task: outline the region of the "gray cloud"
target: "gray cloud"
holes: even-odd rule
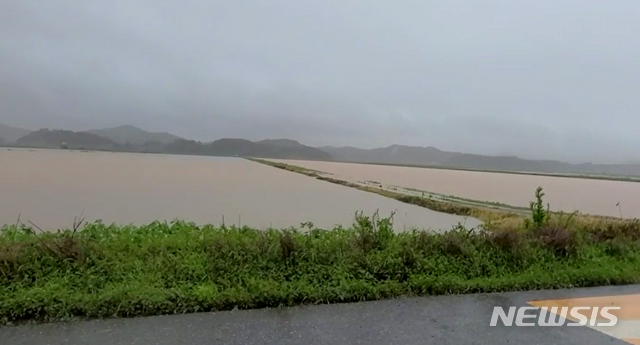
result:
[[[384,146],[396,143],[488,154],[518,154],[526,157],[602,161],[638,159],[637,115],[640,111],[640,64],[640,21],[640,3],[633,0],[606,2],[592,0],[542,1],[344,1],[173,1],[165,0],[75,1],[35,2],[0,0],[0,121],[14,126],[83,129],[129,123],[150,130],[168,131],[203,141],[232,136],[253,139],[289,137],[314,145]]]

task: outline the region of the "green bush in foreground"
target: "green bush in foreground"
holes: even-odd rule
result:
[[[25,227],[6,226],[0,233],[0,321],[5,322],[20,320],[60,320],[75,317],[101,317],[169,314],[243,308],[275,307],[311,303],[349,302],[418,295],[483,292],[632,283],[640,281],[640,252],[638,227],[575,231],[549,224],[534,228],[521,228],[508,231],[472,231],[459,227],[442,234],[418,231],[394,234],[390,220],[358,214],[352,229],[273,230],[263,231],[246,228],[202,226],[184,222],[154,223],[144,226],[112,226],[99,223],[87,224],[82,231],[66,231],[38,234]]]

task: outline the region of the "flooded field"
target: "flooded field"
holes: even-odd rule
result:
[[[327,228],[339,224],[350,226],[355,212],[359,210],[372,215],[378,208],[381,216],[387,216],[396,210],[395,225],[397,230],[413,228],[449,229],[460,221],[471,227],[480,224],[477,220],[439,213],[369,193],[324,182],[242,159],[232,158],[47,150],[0,149],[0,224],[14,224],[19,216],[25,224],[28,220],[47,230],[71,226],[74,218],[82,213],[88,221],[100,219],[105,223],[140,224],[177,218],[202,224],[221,224],[224,216],[225,224],[248,225],[261,228],[299,226],[301,222],[311,221],[317,226]]]
[[[539,186],[544,188],[546,202],[550,203],[551,209],[571,212],[577,210],[586,213],[619,217],[621,212],[624,217],[640,217],[640,183],[602,180],[510,174],[389,166],[309,161],[281,160],[273,160],[334,174],[340,177],[362,180],[369,180],[432,192],[484,201],[500,202],[515,206],[527,206],[534,196],[535,189]]]

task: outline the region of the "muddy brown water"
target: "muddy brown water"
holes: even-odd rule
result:
[[[578,210],[584,213],[619,217],[621,212],[624,217],[640,217],[640,183],[589,179],[510,174],[407,167],[347,163],[283,160],[278,161],[334,174],[339,176],[361,180],[369,180],[448,195],[452,195],[476,200],[498,202],[516,206],[528,206],[530,201],[534,199],[535,190],[539,186],[543,187],[545,195],[544,200],[550,204],[551,209],[572,212]]]
[[[440,213],[373,194],[313,179],[309,177],[238,158],[230,158],[52,150],[0,149],[0,224],[14,224],[19,216],[24,223],[30,220],[46,230],[70,227],[75,217],[81,214],[89,221],[101,219],[104,223],[131,224],[145,224],[157,220],[170,221],[176,218],[201,224],[221,224],[223,216],[226,224],[247,225],[261,228],[298,226],[303,222],[310,221],[321,228],[330,228],[336,225],[351,226],[356,210],[371,214],[378,210],[381,216],[388,216],[395,210],[395,229],[402,230],[413,228],[448,229],[460,222],[472,227],[480,224],[478,220]]]

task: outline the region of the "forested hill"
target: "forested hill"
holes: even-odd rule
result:
[[[286,139],[270,140],[254,142],[248,140],[227,138],[205,143],[178,138],[166,143],[159,140],[151,140],[143,142],[136,140],[128,140],[123,143],[86,131],[77,132],[66,130],[56,130],[43,129],[30,133],[18,139],[14,144],[20,147],[57,148],[135,152],[163,153],[220,156],[234,156],[268,158],[319,160],[331,160],[330,155],[320,149],[304,145],[296,141]]]

